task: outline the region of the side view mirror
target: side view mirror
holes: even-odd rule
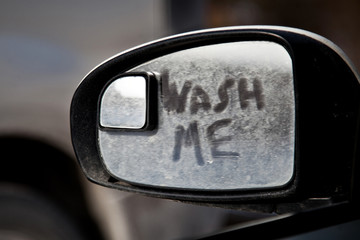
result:
[[[315,34],[303,30],[280,27],[253,26],[212,29],[172,36],[140,46],[115,56],[98,66],[84,78],[74,95],[71,106],[71,130],[74,149],[82,169],[89,180],[104,186],[151,196],[225,207],[240,207],[263,211],[286,212],[351,201],[355,194],[358,151],[358,133],[360,94],[359,77],[344,53],[331,42]]]

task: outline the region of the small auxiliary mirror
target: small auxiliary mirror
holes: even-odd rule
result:
[[[144,127],[146,123],[146,79],[142,76],[124,76],[116,79],[109,85],[105,91],[101,100],[100,113],[100,124],[102,127],[113,128],[140,129]]]

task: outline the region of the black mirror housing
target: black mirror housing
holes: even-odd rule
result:
[[[74,94],[70,112],[72,141],[76,155],[82,169],[89,180],[104,186],[151,196],[232,208],[240,207],[269,212],[285,212],[351,201],[357,194],[356,162],[358,157],[358,134],[360,94],[359,77],[344,53],[331,42],[313,33],[291,28],[263,26],[212,29],[177,35],[146,44],[117,55],[98,66],[85,77]],[[134,87],[127,87],[127,76],[137,76],[140,83]],[[105,126],[101,121],[109,116],[115,116],[114,121]],[[137,93],[129,94],[133,88],[142,88]],[[117,106],[103,116],[103,110]],[[117,94],[119,89],[127,89],[126,93]],[[112,114],[122,108],[119,115]],[[108,90],[108,100],[103,97]],[[243,61],[241,56],[249,56]],[[118,88],[114,82],[121,83]],[[131,126],[138,119],[139,123]],[[130,117],[122,117],[129,113]]]

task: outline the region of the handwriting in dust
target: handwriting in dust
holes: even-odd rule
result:
[[[164,108],[168,113],[182,114],[189,110],[191,116],[197,114],[199,110],[220,114],[226,110],[230,100],[228,91],[235,89],[238,93],[239,105],[242,110],[248,109],[250,101],[254,101],[256,105],[256,109],[259,111],[263,110],[265,106],[265,98],[262,83],[258,78],[252,79],[243,78],[237,79],[227,78],[221,82],[217,90],[218,96],[217,104],[211,105],[209,94],[199,85],[195,85],[190,81],[184,81],[180,90],[175,82],[170,83],[168,71],[162,74],[162,85],[161,89]],[[197,164],[201,166],[205,164],[201,151],[201,145],[198,127],[198,121],[194,120],[189,123],[187,128],[180,124],[175,127],[175,143],[173,149],[172,158],[174,162],[178,162],[181,157],[181,151],[182,147],[189,147],[193,146]],[[213,122],[206,130],[206,136],[211,149],[211,154],[214,159],[219,158],[235,158],[239,157],[239,153],[232,151],[223,151],[219,150],[219,146],[231,140],[232,136],[226,136],[216,137],[215,132],[230,125],[234,121],[230,118],[224,118]],[[189,106],[186,106],[189,98]]]

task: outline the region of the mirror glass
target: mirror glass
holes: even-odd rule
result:
[[[146,122],[146,79],[141,76],[124,76],[113,81],[105,90],[101,99],[100,110],[100,125],[103,127],[114,128],[137,129],[142,128]]]
[[[128,72],[156,72],[158,77],[158,99],[149,99],[158,102],[158,126],[152,131],[136,132],[126,131],[114,131],[98,128],[98,143],[104,165],[115,178],[137,184],[193,190],[230,190],[259,189],[283,186],[292,179],[294,170],[295,108],[292,60],[286,49],[280,44],[267,41],[241,41],[236,42],[208,45],[184,50],[165,55],[136,67]],[[139,127],[142,123],[143,116],[132,120],[123,120],[128,112],[134,112],[133,108],[126,104],[126,109],[113,113],[109,112],[110,116],[100,118],[113,119],[110,124],[116,124]],[[109,96],[108,102],[111,108],[121,108],[116,103],[115,97]],[[118,91],[111,90],[116,96]]]

